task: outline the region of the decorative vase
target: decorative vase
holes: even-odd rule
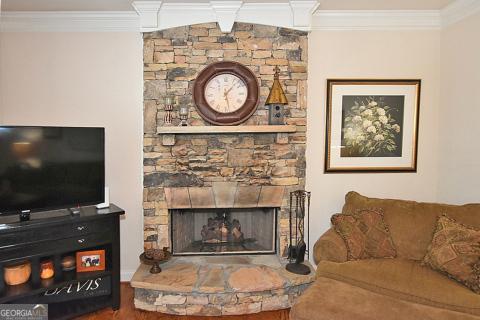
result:
[[[47,260],[40,263],[40,278],[43,279],[48,279],[54,276],[54,268],[53,263],[51,260]]]
[[[70,271],[75,269],[76,267],[76,262],[75,257],[71,256],[66,256],[62,259],[61,263],[63,272],[64,271]]]
[[[188,106],[181,106],[179,110],[179,117],[181,121],[180,122],[179,126],[188,126],[188,122],[187,122],[189,115],[189,110]]]
[[[7,266],[4,267],[4,280],[7,285],[17,285],[22,284],[28,281],[30,277],[31,273],[31,263],[28,261],[22,261],[22,262]]]

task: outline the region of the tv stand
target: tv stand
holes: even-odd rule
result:
[[[44,293],[53,289],[100,278],[106,281],[108,289],[100,296],[90,297],[86,296],[66,298],[62,296],[49,296],[49,319],[70,319],[79,315],[107,307],[117,310],[120,306],[120,265],[119,216],[125,214],[123,210],[113,204],[107,209],[97,210],[95,206],[83,207],[78,215],[65,214],[65,210],[60,210],[38,213],[42,218],[37,219],[36,214],[32,215],[32,219],[28,221],[18,221],[18,215],[14,222],[11,216],[0,216],[0,277],[0,304],[11,303],[43,303],[45,297]],[[102,271],[87,272],[63,271],[60,263],[63,255],[68,254],[75,255],[76,251],[98,250],[105,250],[106,269]],[[4,281],[4,266],[13,263],[29,259],[32,267],[32,272],[28,282],[20,285],[12,286],[6,285]],[[54,263],[55,274],[53,278],[41,281],[39,270],[40,261],[46,258],[51,259]]]

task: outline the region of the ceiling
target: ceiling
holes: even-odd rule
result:
[[[134,0],[1,0],[1,9],[5,11],[133,11],[131,4]],[[432,10],[441,9],[456,0],[320,0],[320,10]],[[165,0],[164,3],[173,2],[209,2],[206,0]],[[287,2],[287,0],[266,0],[269,2]],[[244,0],[244,2],[260,2],[259,0]],[[263,0],[261,2],[267,2]]]

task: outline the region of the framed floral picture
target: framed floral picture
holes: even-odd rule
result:
[[[325,172],[376,172],[387,171],[391,172],[404,171],[416,172],[417,163],[417,152],[419,111],[421,80],[383,80],[347,79],[328,79],[327,84],[327,107]]]

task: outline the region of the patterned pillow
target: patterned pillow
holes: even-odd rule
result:
[[[347,249],[348,260],[355,260],[373,258],[392,258],[396,257],[396,250],[391,237],[387,226],[384,221],[383,212],[381,209],[360,209],[351,214],[337,214],[332,216],[331,221],[336,232],[344,239]]]
[[[453,279],[463,284],[476,293],[480,293],[480,231],[463,225],[446,216],[441,216],[438,220],[432,241],[423,260],[422,264],[430,266],[433,269],[441,272]]]

